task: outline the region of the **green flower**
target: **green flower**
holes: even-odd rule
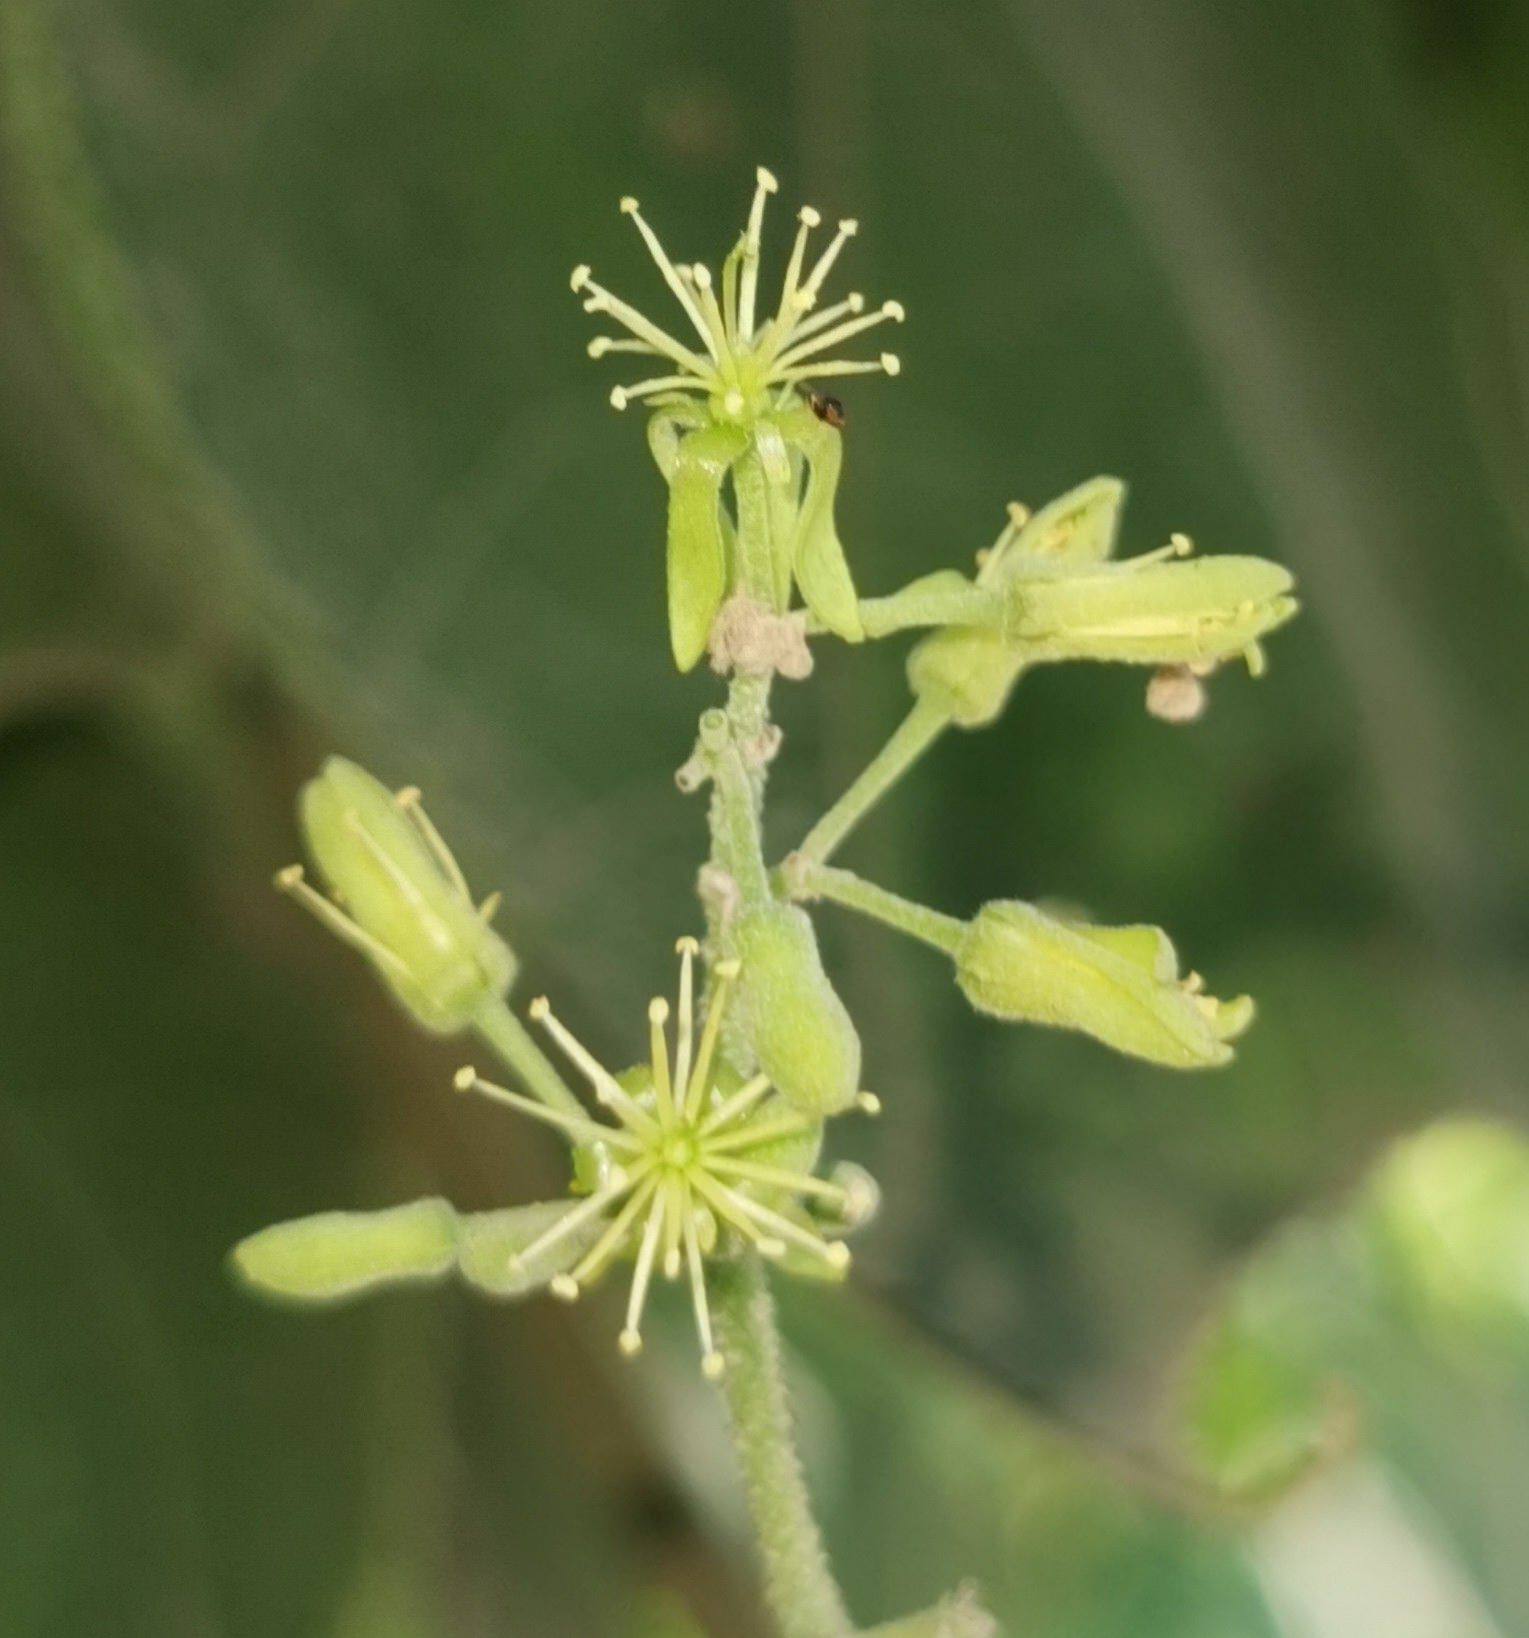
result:
[[[1289,571],[1262,558],[1226,555],[1192,559],[1192,541],[1179,533],[1162,549],[1119,562],[1111,560],[1126,489],[1116,478],[1100,477],[1081,485],[1031,516],[1021,507],[1012,507],[1008,525],[982,559],[974,585],[990,594],[982,623],[953,625],[922,640],[909,655],[909,680],[915,693],[964,727],[983,726],[997,717],[1026,667],[1069,659],[1136,663],[1198,676],[1239,655],[1256,675],[1264,668],[1260,640],[1292,617],[1298,608]],[[1181,707],[1180,719],[1197,714]]]
[[[673,263],[632,198],[623,201],[694,334],[680,340],[595,282],[587,265],[575,268],[571,281],[588,311],[612,317],[628,334],[596,337],[588,344],[591,357],[630,353],[663,361],[660,373],[611,391],[616,409],[647,399],[656,409],[648,433],[653,456],[670,488],[667,540],[667,575],[671,644],[678,668],[688,671],[706,651],[716,615],[729,596],[739,592],[767,614],[786,614],[794,586],[822,627],[852,642],[863,638],[858,599],[834,522],[834,506],[842,460],[842,405],[813,393],[807,382],[868,373],[898,374],[899,359],[888,351],[871,360],[837,356],[840,345],[885,322],[903,322],[904,308],[892,300],[869,312],[859,292],[819,309],[822,287],[858,224],[847,219],[809,268],[806,249],[821,216],[804,206],[778,298],[768,313],[758,304],[761,237],[765,202],[778,185],[761,167],[746,228],[724,261],[717,281],[703,264]],[[742,561],[740,540],[766,542],[760,561]],[[732,479],[738,516],[727,515],[724,485]],[[739,527],[744,506],[754,509],[752,527]]]
[[[1149,925],[1101,926],[1058,918],[1020,901],[996,901],[985,905],[956,938],[952,952],[961,989],[977,1010],[1005,1019],[1083,1031],[1118,1051],[1176,1068],[1215,1067],[1232,1059],[1230,1043],[1252,1023],[1255,1005],[1246,995],[1225,1003],[1205,994],[1198,974],[1181,977],[1174,945],[1163,930]]]
[[[649,1005],[650,1061],[618,1076],[608,1071],[556,1020],[544,998],[529,1009],[587,1080],[608,1122],[550,1107],[462,1068],[454,1082],[559,1130],[573,1149],[575,1184],[569,1198],[495,1212],[460,1214],[438,1197],[372,1213],[326,1213],[273,1226],[239,1243],[232,1262],[244,1280],[271,1295],[299,1301],[333,1301],[384,1285],[440,1279],[453,1270],[490,1295],[517,1296],[543,1284],[560,1299],[572,1301],[621,1258],[634,1264],[620,1346],[629,1357],[641,1351],[641,1321],[655,1272],[672,1281],[687,1273],[705,1375],[715,1380],[725,1367],[713,1337],[705,1278],[706,1262],[751,1248],[795,1271],[840,1279],[851,1261],[842,1235],[867,1220],[877,1203],[875,1185],[858,1168],[840,1167],[829,1178],[816,1175],[823,1123],[786,1103],[763,1072],[743,1080],[718,1062],[716,1050],[739,964],[719,963],[701,1031],[694,1028],[693,939],[682,941],[676,1048],[668,1051],[668,1004],[658,997]],[[860,1108],[874,1113],[876,1099],[861,1093]]]
[[[517,962],[508,946],[488,925],[499,899],[497,893],[475,906],[457,862],[420,805],[419,792],[412,787],[393,793],[355,763],[333,756],[300,794],[299,815],[308,849],[331,895],[326,897],[309,884],[300,864],[279,871],[275,883],[369,960],[392,993],[425,1029],[454,1034],[471,1024],[484,1005],[505,995],[514,977]]]

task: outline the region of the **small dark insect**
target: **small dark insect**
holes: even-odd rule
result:
[[[837,429],[842,429],[846,423],[846,415],[843,403],[838,398],[810,389],[807,394],[807,402],[812,411],[818,419]]]

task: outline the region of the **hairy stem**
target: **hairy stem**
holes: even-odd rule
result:
[[[793,898],[801,900],[826,899],[862,913],[949,955],[954,955],[966,927],[959,919],[903,898],[846,870],[815,864],[794,855],[783,870]]]
[[[841,1595],[829,1569],[795,1447],[783,1373],[775,1308],[760,1259],[751,1254],[737,1262],[718,1266],[709,1286],[719,1342],[727,1362],[723,1388],[760,1554],[766,1598],[782,1638],[847,1638],[853,1629]]]
[[[797,856],[821,864],[829,859],[863,817],[877,803],[928,748],[951,721],[947,713],[921,700],[913,708],[879,753],[810,831],[797,851]]]

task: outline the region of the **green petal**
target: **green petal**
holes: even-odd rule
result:
[[[1025,525],[1011,548],[978,578],[986,580],[1007,578],[1007,573],[1044,564],[1077,565],[1107,560],[1113,553],[1127,490],[1122,480],[1100,475],[1081,484],[1041,508]]]
[[[667,571],[670,634],[674,659],[680,671],[690,671],[705,652],[711,626],[727,590],[727,559],[720,512],[720,489],[728,471],[746,444],[746,434],[736,426],[710,425],[687,434],[673,452],[668,518]]]
[[[435,1280],[449,1271],[456,1258],[456,1214],[446,1200],[431,1198],[377,1212],[328,1212],[274,1225],[240,1242],[231,1255],[234,1266],[246,1282],[269,1294],[304,1301],[331,1301],[353,1296],[386,1284]]]
[[[793,572],[806,606],[830,630],[847,641],[860,642],[864,637],[855,587],[835,525],[834,505],[842,461],[842,438],[838,429],[821,420],[804,407],[782,414],[777,421],[784,438],[804,456],[810,469],[798,520],[796,538],[792,554]]]

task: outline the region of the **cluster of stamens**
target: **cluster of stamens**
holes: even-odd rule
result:
[[[903,322],[902,304],[890,300],[869,313],[859,292],[817,311],[820,290],[848,240],[858,231],[858,222],[846,218],[810,270],[806,270],[807,242],[822,218],[812,207],[802,207],[776,310],[765,317],[758,310],[758,277],[765,201],[778,187],[775,177],[761,166],[745,232],[723,263],[719,290],[705,265],[673,263],[632,197],[621,200],[621,210],[633,219],[662,275],[696,333],[699,346],[679,340],[596,282],[585,264],[574,269],[570,286],[585,297],[585,311],[608,315],[630,334],[594,337],[587,348],[591,357],[628,352],[662,359],[675,369],[612,391],[611,402],[618,410],[635,400],[669,394],[705,394],[720,413],[735,420],[753,411],[768,391],[814,379],[870,373],[898,374],[898,356],[884,351],[875,361],[833,357],[833,348],[883,322]]]
[[[512,1259],[515,1269],[526,1268],[602,1219],[605,1226],[575,1265],[549,1280],[551,1294],[571,1302],[624,1253],[636,1257],[619,1347],[628,1357],[640,1352],[642,1316],[655,1269],[674,1282],[687,1270],[705,1376],[716,1380],[726,1363],[714,1339],[705,1283],[705,1262],[724,1238],[775,1260],[794,1247],[838,1273],[850,1264],[849,1247],[820,1233],[806,1213],[790,1216],[776,1206],[810,1199],[846,1230],[864,1219],[874,1204],[874,1187],[859,1175],[845,1184],[759,1159],[759,1149],[811,1133],[818,1124],[782,1100],[766,1075],[755,1075],[727,1093],[718,1084],[718,1042],[738,963],[721,961],[712,970],[712,992],[698,1039],[694,1025],[694,960],[699,946],[689,938],[680,941],[681,970],[675,1050],[671,1060],[667,1037],[668,1003],[657,997],[650,1003],[651,1089],[633,1095],[556,1019],[544,997],[529,1009],[589,1084],[612,1124],[565,1112],[484,1080],[469,1066],[455,1077],[459,1090],[479,1092],[560,1130],[572,1143],[589,1148],[602,1162],[594,1191]],[[872,1094],[862,1092],[859,1106],[868,1114],[880,1107]]]

